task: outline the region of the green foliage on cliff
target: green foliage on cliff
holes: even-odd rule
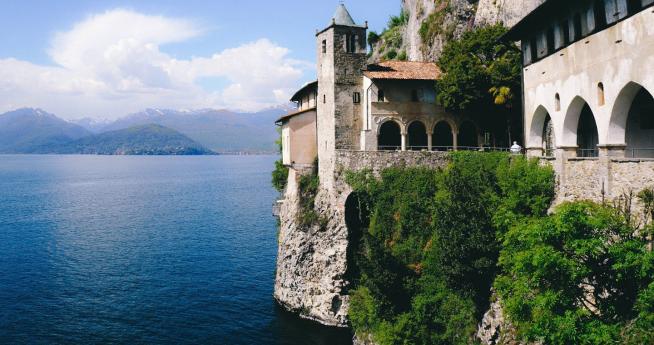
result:
[[[508,30],[500,24],[467,32],[458,40],[448,42],[444,47],[438,63],[444,74],[437,83],[438,101],[448,109],[465,112],[487,112],[496,110],[498,106],[512,109],[520,107],[521,66],[520,51],[512,42],[504,42],[500,38]]]
[[[272,185],[278,192],[282,193],[285,189],[287,184],[289,169],[284,165],[281,157],[274,163],[275,165],[274,169],[272,172]],[[282,140],[281,129],[279,126],[277,129],[279,136],[275,143],[277,146],[281,155],[283,149],[282,146]]]
[[[379,50],[384,60],[392,60],[398,58],[398,50],[401,49],[403,42],[403,32],[409,20],[409,15],[406,11],[402,10],[398,16],[390,16],[387,26],[380,35],[378,35],[372,31],[368,37],[368,43],[371,45],[371,50],[374,49],[372,46],[379,43]]]
[[[654,342],[654,283],[654,255],[647,248],[648,231],[637,231],[617,208],[590,202],[579,202],[560,205],[554,215],[522,223],[510,229],[504,237],[503,248],[499,262],[503,272],[494,283],[503,301],[505,310],[523,339],[551,344],[615,344],[619,343],[650,344]]]
[[[537,162],[504,154],[460,153],[452,153],[452,163],[444,170],[413,168],[384,170],[378,180],[370,172],[348,173],[346,178],[371,213],[369,227],[362,230],[360,243],[350,243],[356,249],[356,265],[360,273],[352,293],[350,320],[356,332],[372,334],[379,344],[466,344],[471,341],[478,319],[487,306],[490,288],[497,272],[496,264],[500,249],[498,238],[506,231],[508,225],[530,216],[544,216],[553,196],[554,177],[551,169],[539,166]],[[516,184],[515,178],[523,180]]]
[[[436,0],[435,3],[436,10],[433,12],[422,22],[418,32],[421,38],[423,51],[428,50],[431,48],[435,41],[440,36],[445,41],[452,41],[454,34],[454,29],[457,25],[453,23],[447,27],[445,24],[445,19],[447,15],[451,10],[449,3],[449,1],[440,0]]]

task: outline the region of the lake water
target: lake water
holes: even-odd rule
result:
[[[323,327],[281,311],[272,298],[277,241],[276,219],[271,216],[271,206],[277,194],[270,186],[270,172],[276,157],[266,156],[146,157],[94,156],[0,156],[0,343],[102,343],[321,344],[351,344],[349,331]]]

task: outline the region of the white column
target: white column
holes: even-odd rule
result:
[[[457,150],[458,146],[458,133],[453,130],[452,132],[453,146],[455,151]]]
[[[402,131],[401,138],[401,151],[406,151],[407,147],[406,148],[407,138],[407,134],[403,132]]]
[[[428,151],[432,151],[433,141],[433,134],[431,133],[427,133],[428,145]]]

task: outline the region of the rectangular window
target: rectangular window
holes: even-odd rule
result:
[[[546,35],[547,45],[547,52],[548,54],[552,54],[555,50],[555,43],[554,30],[553,28],[549,28],[547,31]]]
[[[322,42],[322,52],[324,55],[327,51],[327,42],[328,41],[324,40]]]
[[[640,10],[642,5],[640,0],[627,0],[628,4],[627,2],[628,11],[629,15],[632,15],[638,13]]]
[[[573,27],[574,31],[573,33],[574,41],[578,40],[578,39],[582,38],[582,26],[581,15],[578,13],[576,13],[573,18]]]
[[[570,23],[567,19],[563,21],[561,25],[564,45],[568,45],[571,41],[570,32]]]
[[[532,62],[531,55],[530,45],[529,41],[524,40],[522,44],[523,56],[523,61],[524,65],[527,65],[531,63]]]
[[[346,52],[348,53],[352,53],[356,52],[356,44],[357,36],[355,35],[346,34],[344,37],[345,38],[345,42]]]
[[[530,42],[530,46],[531,62],[534,62],[538,60],[537,47],[537,42],[536,38],[532,38]]]
[[[548,46],[547,39],[547,33],[545,32],[541,32],[537,37],[537,43],[538,57],[539,59],[545,57],[547,54],[547,44]]]
[[[583,28],[584,26],[584,36],[586,36],[593,32],[595,29],[595,19],[594,10],[593,6],[589,6],[586,10],[582,16],[582,22],[584,23]]]
[[[626,0],[605,0],[605,4],[606,14],[607,23],[610,24],[615,22],[626,17],[628,13],[628,8]]]
[[[323,95],[323,102],[325,105],[326,101],[326,95]]]
[[[594,8],[595,24],[595,31],[598,31],[602,29],[606,26],[607,21],[606,20],[606,14],[604,2],[603,0],[595,0]]]
[[[356,105],[357,104],[361,102],[361,96],[359,92],[354,92],[353,97],[353,101]]]

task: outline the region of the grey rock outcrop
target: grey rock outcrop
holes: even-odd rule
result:
[[[502,23],[506,26],[513,26],[528,13],[544,2],[546,0],[480,0],[478,6],[476,16],[474,22],[475,26],[480,26],[498,23]]]
[[[401,29],[402,33],[402,41],[399,47],[394,49],[398,52],[406,52],[408,61],[436,61],[440,55],[444,45],[450,40],[459,38],[466,31],[474,27],[503,23],[507,26],[512,26],[546,0],[402,0],[402,9],[408,16],[406,23]],[[376,62],[384,59],[387,47],[387,43],[383,39],[374,46],[370,58],[370,62]]]

